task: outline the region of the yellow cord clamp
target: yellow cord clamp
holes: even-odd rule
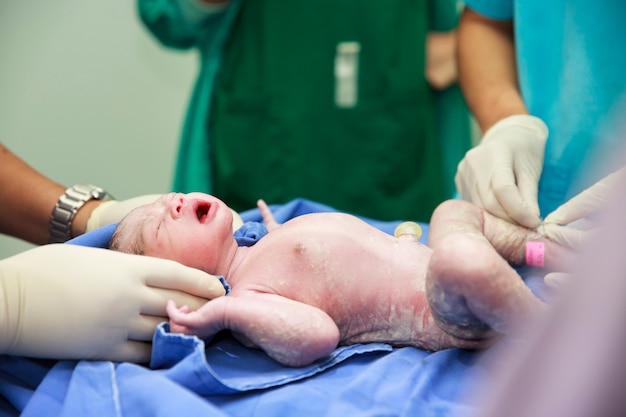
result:
[[[400,223],[395,229],[394,232],[394,236],[397,238],[404,235],[414,235],[418,241],[422,234],[422,229],[420,225],[415,222],[409,221]]]

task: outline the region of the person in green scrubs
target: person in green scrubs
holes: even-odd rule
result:
[[[138,0],[140,19],[165,46],[182,49],[198,47],[201,58],[201,68],[187,114],[179,152],[174,189],[181,192],[201,191],[214,194],[239,211],[253,208],[260,197],[272,204],[281,204],[300,197],[329,205],[340,210],[381,220],[410,219],[427,222],[436,205],[455,195],[453,177],[459,161],[471,145],[470,117],[456,82],[454,32],[457,16],[456,1],[428,0],[361,1],[341,0],[292,1],[280,0],[233,0],[229,1],[171,0]],[[427,58],[447,54],[442,46],[448,48],[448,59],[442,71],[427,67]]]

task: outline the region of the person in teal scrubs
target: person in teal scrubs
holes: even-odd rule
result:
[[[201,191],[214,194],[238,211],[253,208],[260,197],[275,205],[301,197],[329,205],[339,210],[383,220],[407,218],[426,222],[437,205],[455,194],[453,179],[457,164],[471,145],[470,115],[456,82],[455,48],[456,1],[412,0],[379,1],[321,0],[313,2],[277,0],[241,0],[204,2],[197,0],[137,0],[142,21],[163,44],[178,49],[198,48],[201,58],[200,72],[187,114],[179,152],[174,189],[181,192]]]
[[[626,92],[626,55],[619,49],[626,41],[624,22],[626,3],[621,0],[592,1],[576,0],[549,2],[534,0],[467,0],[459,25],[459,60],[461,85],[469,106],[485,134],[481,143],[469,152],[460,164],[456,179],[461,196],[497,215],[528,227],[536,227],[543,216],[548,215],[575,195],[616,169],[606,156],[607,152],[618,150],[623,142],[623,130],[616,131],[616,123]],[[593,203],[579,200],[568,208],[569,216],[563,212],[545,219],[559,223],[563,219],[574,220],[585,215],[584,206]],[[594,193],[585,193],[582,200],[592,198]],[[601,165],[596,164],[604,156]]]

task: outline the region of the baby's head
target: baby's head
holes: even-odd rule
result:
[[[138,254],[169,259],[212,273],[216,273],[217,268],[224,255],[237,246],[233,236],[233,211],[220,200],[213,196],[202,193],[179,194],[171,192],[152,203],[134,209],[120,222],[110,241],[110,249],[133,254]]]

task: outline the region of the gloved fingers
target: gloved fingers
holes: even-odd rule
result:
[[[564,203],[547,216],[544,221],[565,225],[577,220],[585,218],[603,209],[608,204],[610,197],[610,189],[604,184],[597,184],[583,191]]]
[[[469,201],[478,206],[484,208],[493,215],[503,218],[508,218],[507,214],[493,194],[491,184],[488,183],[484,184],[476,180],[469,170],[469,164],[467,156],[461,162],[455,178],[455,185],[460,196],[464,201]]]
[[[156,327],[163,322],[168,321],[167,313],[163,316],[159,315],[155,316],[142,314],[137,317],[138,318],[131,323],[128,333],[128,339],[132,341],[149,342],[152,340]]]
[[[152,344],[149,342],[130,340],[115,346],[110,349],[103,358],[110,361],[140,363],[149,363],[151,356]],[[99,359],[98,357],[93,359]]]
[[[503,208],[493,190],[493,185],[491,182],[486,184],[479,184],[478,182],[474,184],[474,189],[472,192],[472,198],[467,199],[478,206],[483,208],[491,214],[497,217],[513,223],[513,221],[509,216],[505,209]]]
[[[529,223],[519,223],[529,228],[533,228],[538,226],[540,222],[540,210],[538,200],[538,187],[540,171],[533,174],[529,173],[526,175],[520,175],[516,178],[519,191],[521,197],[529,211],[533,216],[533,224]]]
[[[166,307],[168,300],[174,300],[179,305],[188,305],[190,310],[196,310],[211,300],[201,297],[197,297],[181,291],[165,289],[153,288],[151,290],[144,293],[140,301],[140,313],[143,315],[161,317],[163,321],[167,319]]]
[[[488,193],[484,198],[480,197],[480,203],[476,204],[482,207],[488,212],[496,217],[507,221],[511,223],[515,223],[515,222],[500,203],[496,195],[492,193]]]
[[[540,221],[538,213],[534,213],[531,207],[525,202],[519,189],[515,182],[515,178],[511,169],[507,168],[503,168],[495,172],[492,178],[493,184],[493,193],[499,205],[506,214],[505,216],[489,211],[493,214],[499,217],[528,228],[533,228],[539,225]]]
[[[529,229],[532,229],[536,227],[540,224],[541,220],[534,204],[529,204],[521,195],[518,188],[514,186],[510,186],[506,188],[503,188],[497,196],[512,223],[517,224]]]
[[[146,285],[157,288],[175,290],[188,293],[195,296],[210,299],[225,295],[225,290],[219,279],[198,269],[187,267],[179,263],[173,261],[148,257],[142,257],[146,261],[146,267],[150,267],[150,273],[146,274]]]
[[[560,289],[569,282],[570,282],[572,278],[572,274],[568,273],[560,272],[553,272],[546,275],[544,279],[545,284],[554,289]]]
[[[579,250],[584,247],[584,245],[589,236],[596,229],[586,230],[582,230],[571,227],[548,223],[544,223],[541,228],[543,235],[552,241],[562,246],[575,250]]]
[[[609,203],[614,190],[626,182],[626,166],[612,173],[567,201],[547,216],[545,220],[552,223],[567,224],[575,220],[581,219],[603,210]]]
[[[539,211],[533,213],[533,208],[534,204],[528,204],[523,195],[518,183],[521,179],[516,177],[512,166],[506,165],[493,172],[492,182],[493,192],[499,204],[506,213],[506,217],[499,216],[512,222],[512,223],[519,224],[530,229],[538,226],[541,220],[539,218]],[[527,178],[521,181],[525,185],[526,190],[533,189],[527,185],[533,179]],[[531,190],[529,197],[533,195]]]

